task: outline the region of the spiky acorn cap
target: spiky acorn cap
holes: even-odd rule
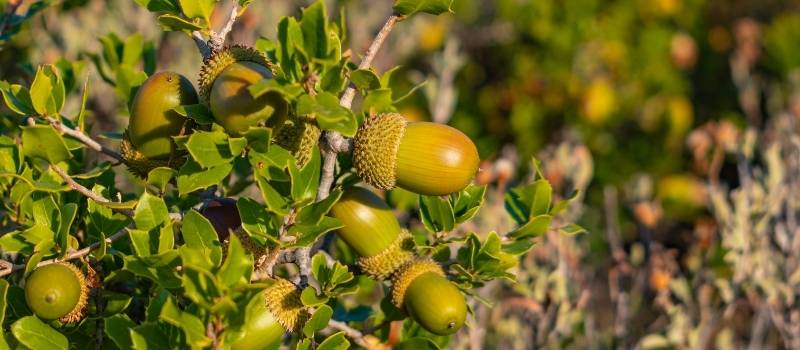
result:
[[[402,310],[404,309],[403,307],[406,291],[413,281],[418,277],[423,274],[430,272],[434,273],[443,277],[445,276],[444,272],[438,264],[429,258],[417,258],[403,265],[399,270],[392,278],[393,287],[392,294],[392,301],[395,306]]]
[[[368,117],[360,127],[354,139],[353,161],[357,174],[368,183],[378,188],[386,190],[394,188],[396,183],[396,171],[397,155],[407,122],[403,116],[397,113],[388,113],[375,116]]]
[[[298,116],[287,120],[272,140],[278,145],[290,151],[297,161],[299,166],[302,167],[311,159],[313,150],[319,139],[321,131],[314,119],[306,116]]]
[[[39,317],[45,319],[57,319],[63,323],[71,323],[79,321],[84,318],[89,292],[89,286],[83,273],[74,265],[64,262],[59,262],[36,268],[26,280],[25,291],[26,301],[30,309]],[[58,304],[65,302],[69,303],[69,299],[77,299],[73,305]],[[65,290],[69,287],[73,290]]]
[[[130,141],[127,130],[126,129],[121,144],[121,153],[123,161],[131,173],[142,179],[146,179],[150,171],[158,167],[167,167],[177,169],[185,163],[186,159],[186,152],[173,151],[173,156],[169,159],[151,159],[146,157],[142,153],[135,149]]]
[[[287,280],[280,278],[275,278],[272,285],[264,290],[264,297],[267,308],[288,332],[294,332],[298,330],[303,326],[310,316],[308,311],[303,304],[300,298],[300,294],[294,284]]]
[[[205,60],[204,64],[200,72],[199,82],[201,103],[208,104],[211,89],[215,80],[222,72],[226,68],[230,65],[237,62],[252,62],[263,66],[269,68],[270,64],[265,55],[257,49],[240,45],[233,45],[216,52],[212,56]]]
[[[376,255],[367,257],[361,257],[357,259],[358,264],[365,273],[376,280],[384,280],[393,274],[399,269],[413,259],[413,251],[414,243],[413,239],[407,230],[403,229],[392,244],[387,247],[380,253]]]

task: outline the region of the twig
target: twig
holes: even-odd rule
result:
[[[51,117],[45,117],[45,120],[54,128],[64,134],[66,134],[80,141],[92,149],[102,153],[118,161],[123,161],[123,157],[117,152],[102,145],[81,131],[79,130],[72,129],[64,125],[61,121]]]
[[[104,197],[95,193],[87,188],[83,186],[78,183],[62,169],[55,165],[51,165],[50,168],[60,176],[72,189],[77,191],[96,202],[101,203],[111,203],[111,200]]]
[[[218,33],[209,29],[209,36],[208,40],[205,39],[200,31],[193,31],[191,36],[199,50],[204,60],[208,59],[215,52],[219,51],[223,48],[227,36],[233,28],[233,26],[238,16],[239,10],[238,2],[234,1],[230,14],[227,21]]]
[[[334,320],[329,320],[328,327],[344,332],[346,336],[354,340],[356,344],[366,349],[378,349],[366,341],[364,333],[349,326],[346,323]]]

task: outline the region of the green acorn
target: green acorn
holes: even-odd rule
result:
[[[79,321],[84,317],[89,291],[86,280],[83,274],[78,268],[71,264],[63,262],[59,262],[36,268],[26,280],[24,289],[27,305],[37,317],[46,320],[53,320],[58,319],[64,323],[71,323]]]
[[[281,278],[275,278],[272,285],[266,289],[263,294],[266,308],[283,327],[287,332],[295,332],[301,329],[310,316],[309,312],[300,299],[300,294],[295,285],[289,281]]]
[[[288,109],[288,104],[279,92],[273,91],[268,92],[255,99],[248,90],[251,85],[263,79],[272,77],[266,57],[256,49],[240,46],[232,46],[216,53],[206,61],[201,70],[200,79],[200,94],[202,101],[208,105],[214,118],[218,124],[222,125],[229,134],[240,137],[249,127],[263,125],[269,127],[281,126],[287,115]]]
[[[413,241],[407,231],[401,229],[390,207],[379,197],[367,189],[360,187],[352,187],[346,191],[330,211],[331,216],[340,220],[344,226],[338,230],[338,235],[361,256],[358,260],[358,264],[366,274],[378,280],[385,279],[406,263],[413,258]]]
[[[298,117],[288,119],[281,128],[277,132],[273,139],[276,144],[290,151],[297,161],[298,167],[303,167],[312,156],[312,153],[319,139],[321,132],[314,119],[304,116],[298,116]]]
[[[235,350],[248,350],[269,349],[276,348],[280,345],[282,338],[286,331],[266,306],[266,303],[261,295],[258,295],[251,300],[246,312],[244,325],[242,331],[242,336],[231,343],[230,349]]]
[[[418,258],[403,266],[399,272],[393,276],[392,302],[400,309],[405,311],[418,323],[429,332],[439,335],[449,335],[454,333],[463,326],[466,316],[467,310],[465,298],[458,288],[446,278],[442,268],[430,259]]]
[[[131,113],[128,127],[124,134],[121,149],[124,161],[133,174],[143,178],[155,167],[163,166],[176,168],[183,164],[185,154],[177,151],[172,137],[190,133],[195,126],[192,120],[183,116],[172,110],[176,107],[198,103],[197,93],[189,80],[179,74],[172,72],[159,72],[148,78],[138,90],[131,105]]]
[[[477,171],[480,159],[474,143],[460,131],[447,125],[427,122],[407,122],[399,113],[389,113],[367,118],[355,137],[355,146],[353,154],[353,162],[358,175],[374,187],[387,190],[397,186],[410,191],[425,195],[446,195],[460,191],[469,185]]]

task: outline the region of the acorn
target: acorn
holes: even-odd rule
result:
[[[200,74],[200,96],[203,103],[208,105],[215,120],[231,135],[240,136],[250,127],[263,125],[269,127],[281,126],[287,115],[288,109],[288,104],[281,94],[275,91],[270,91],[256,98],[252,96],[248,88],[253,84],[263,79],[272,77],[266,57],[257,49],[241,46],[233,46],[217,52],[205,62]]]
[[[123,158],[131,172],[140,177],[145,178],[149,171],[156,167],[163,166],[175,168],[183,164],[185,152],[177,152],[173,137],[190,133],[196,124],[190,119],[182,116],[173,110],[176,107],[198,103],[198,96],[192,84],[188,79],[177,73],[165,71],[157,73],[148,78],[139,88],[131,105],[131,113],[128,127],[123,136],[121,148]]]
[[[441,267],[432,260],[425,258],[418,258],[403,266],[399,272],[393,276],[392,302],[401,310],[406,311],[414,320],[431,333],[444,336],[453,334],[463,326],[466,317],[467,309],[465,298],[457,287],[447,279]]]
[[[295,332],[301,329],[310,316],[308,309],[303,304],[300,298],[300,293],[294,284],[287,280],[280,278],[276,278],[272,280],[273,284],[265,290],[263,294],[266,307],[269,312],[282,326],[287,332]]]
[[[260,294],[251,300],[246,312],[244,324],[242,328],[242,336],[231,343],[230,349],[235,350],[245,350],[268,349],[276,348],[280,345],[282,338],[286,331],[267,307]]]
[[[402,115],[395,113],[388,113],[366,118],[356,135],[353,156],[353,161],[357,174],[372,186],[386,190],[392,189],[396,186],[424,195],[446,195],[460,191],[470,184],[477,171],[480,160],[475,144],[464,134],[458,130],[446,125],[428,122],[407,122]]]
[[[86,280],[82,272],[72,264],[64,262],[59,262],[36,268],[26,280],[24,289],[26,302],[35,315],[44,320],[58,320],[64,323],[71,323],[79,321],[84,317],[89,291]]]
[[[302,167],[311,159],[314,148],[320,137],[321,131],[314,119],[306,116],[298,116],[287,120],[279,130],[273,139],[274,143],[290,151],[297,161],[298,166]]]
[[[343,193],[340,199],[330,210],[330,215],[340,220],[344,226],[338,230],[338,236],[348,244],[359,255],[358,264],[366,274],[378,280],[384,280],[413,258],[413,240],[408,232],[401,228],[390,207],[379,197],[367,189],[360,187],[352,187]]]
[[[216,198],[207,202],[200,211],[201,215],[208,219],[214,228],[223,247],[223,254],[227,253],[231,232],[237,237],[246,251],[253,255],[256,268],[259,267],[272,257],[273,252],[257,243],[243,230],[236,200],[231,198]]]

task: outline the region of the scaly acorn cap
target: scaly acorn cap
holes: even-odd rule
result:
[[[403,229],[393,243],[382,252],[373,256],[358,258],[357,263],[365,273],[377,281],[384,280],[396,272],[399,268],[403,266],[413,259],[413,253],[414,241],[410,234],[407,230]]]
[[[302,167],[311,159],[313,150],[319,139],[321,132],[314,119],[306,116],[299,116],[286,121],[273,138],[274,143],[290,151],[297,161],[298,166]]]
[[[417,258],[402,266],[397,273],[393,275],[392,280],[393,287],[392,294],[392,302],[398,309],[403,310],[405,294],[407,289],[411,284],[415,278],[425,273],[430,272],[437,274],[444,277],[446,275],[440,265],[428,258]]]
[[[134,148],[129,138],[127,130],[125,130],[121,144],[121,153],[123,160],[131,173],[142,179],[146,179],[150,171],[158,167],[167,167],[176,169],[183,165],[186,160],[186,156],[185,152],[174,152],[172,159],[150,159]]]
[[[300,298],[300,294],[294,284],[287,280],[280,278],[275,278],[272,285],[264,290],[264,297],[267,308],[283,327],[290,332],[294,332],[300,329],[310,317],[309,313],[303,304]]]
[[[56,263],[36,268],[26,281],[25,291],[26,301],[36,315],[44,319],[57,319],[63,323],[71,323],[79,321],[84,318],[89,292],[89,287],[84,275],[76,266],[65,262]],[[64,288],[75,288],[79,288],[76,302],[69,312],[60,316],[52,313],[58,311],[53,309],[64,298],[69,298],[74,291],[64,290]],[[63,280],[65,271],[71,273],[74,279]]]
[[[396,184],[396,170],[397,156],[401,140],[404,134],[407,122],[403,116],[397,113],[388,113],[367,118],[360,127],[354,139],[353,161],[357,174],[368,183],[375,187],[386,190],[394,188]]]
[[[211,89],[215,80],[222,72],[226,68],[231,64],[238,62],[252,62],[263,66],[269,68],[270,64],[265,55],[257,49],[240,45],[233,45],[216,52],[212,56],[205,60],[204,64],[200,71],[199,82],[201,103],[208,104]]]

